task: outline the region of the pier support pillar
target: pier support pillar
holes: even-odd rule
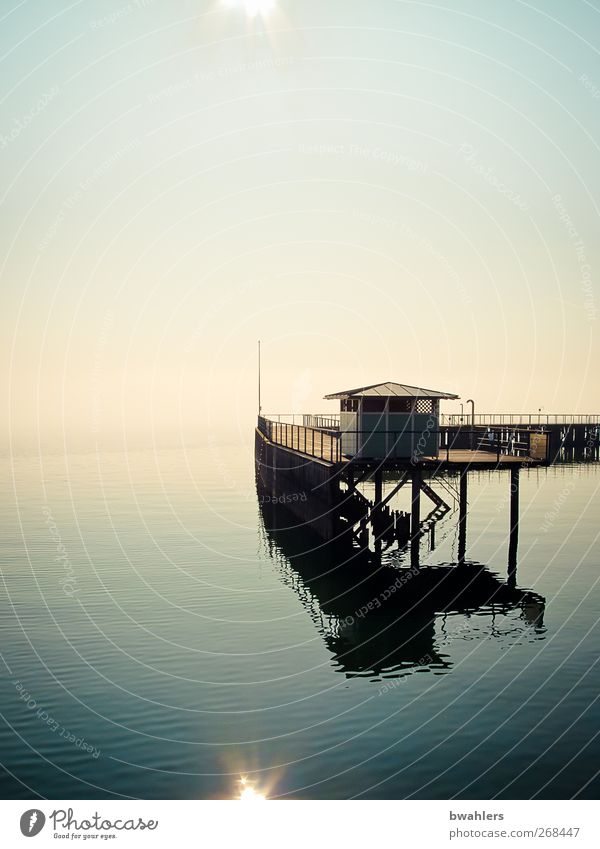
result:
[[[508,585],[512,587],[516,586],[517,559],[519,524],[519,499],[520,477],[520,467],[511,468],[510,477],[510,524],[509,545],[508,568]]]
[[[374,545],[376,556],[380,556],[382,547],[381,539],[379,535],[381,532],[381,503],[383,499],[383,488],[382,471],[378,470],[375,474],[375,482],[374,513],[372,524],[375,541]]]
[[[378,506],[383,499],[383,487],[382,474],[381,469],[375,473],[375,477],[374,481],[375,485],[375,505]]]
[[[422,477],[421,469],[415,468],[412,473],[412,493],[411,516],[411,566],[416,567],[420,565],[419,560],[420,538],[420,501]]]
[[[466,552],[466,537],[467,515],[467,469],[461,469],[460,474],[459,509],[459,528],[458,551],[458,560],[459,564],[464,564]]]

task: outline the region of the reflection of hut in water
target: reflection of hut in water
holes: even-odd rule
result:
[[[536,594],[505,582],[481,564],[466,561],[460,564],[402,568],[388,564],[374,564],[358,552],[341,551],[323,542],[304,528],[298,528],[289,512],[282,505],[269,503],[259,497],[267,544],[271,555],[279,559],[285,581],[293,588],[311,614],[340,670],[350,676],[380,677],[401,676],[422,667],[442,673],[452,667],[449,656],[436,646],[435,620],[440,613],[486,613],[492,618],[520,609],[519,627],[524,631],[531,627],[542,629],[544,600]]]

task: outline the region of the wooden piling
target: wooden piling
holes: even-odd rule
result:
[[[459,564],[464,564],[466,553],[466,536],[467,514],[467,476],[468,472],[466,468],[462,468],[460,472],[459,512],[459,530],[458,553],[458,560]]]
[[[412,472],[412,493],[411,516],[411,564],[414,568],[419,566],[420,533],[420,501],[422,477],[422,473],[420,469],[416,468]]]
[[[519,519],[519,500],[520,478],[520,469],[518,466],[510,470],[510,521],[509,544],[508,571],[508,585],[514,587],[516,583],[517,557],[518,545]]]
[[[382,544],[380,535],[382,524],[380,520],[382,517],[382,509],[381,505],[383,500],[383,477],[381,469],[375,472],[374,480],[375,484],[375,490],[372,526],[374,534],[374,545],[376,557],[381,554]]]

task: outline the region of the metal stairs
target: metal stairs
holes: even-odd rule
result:
[[[434,507],[431,511],[420,523],[419,527],[421,534],[429,531],[431,527],[448,513],[452,509],[425,481],[421,481],[421,491],[433,502]]]

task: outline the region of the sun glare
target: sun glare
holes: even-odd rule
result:
[[[244,10],[248,16],[252,18],[259,16],[265,17],[275,9],[276,5],[276,0],[224,0],[225,5],[231,8],[240,8]]]
[[[253,786],[247,783],[247,778],[243,777],[240,779],[241,789],[242,787],[239,798],[240,801],[249,802],[265,801],[266,797],[261,793],[255,790]]]

